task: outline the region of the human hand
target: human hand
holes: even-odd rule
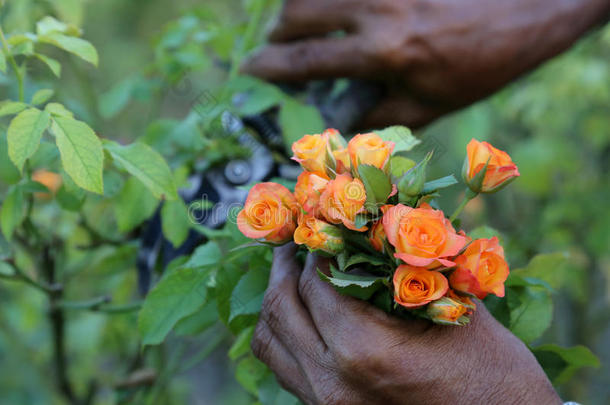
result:
[[[526,346],[494,319],[481,303],[469,325],[461,327],[439,326],[423,320],[408,321],[390,316],[366,302],[337,294],[332,287],[319,279],[315,269],[328,270],[328,260],[310,254],[304,269],[295,261],[295,244],[276,248],[269,286],[252,343],[253,353],[275,372],[280,383],[307,404],[344,405],[369,404],[470,404],[477,403],[562,404],[537,362]]]
[[[446,113],[476,101],[494,92],[515,78],[565,49],[591,27],[608,20],[610,4],[607,0],[520,0],[498,1],[466,0],[459,1],[437,0],[286,0],[278,21],[270,36],[271,43],[245,63],[243,72],[274,81],[295,81],[347,77],[379,81],[385,85],[386,97],[359,123],[362,128],[375,128],[395,124],[420,126]],[[341,30],[347,34],[343,37],[326,35]]]

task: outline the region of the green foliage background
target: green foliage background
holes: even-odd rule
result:
[[[565,399],[598,405],[610,402],[610,292],[610,63],[610,26],[596,31],[567,52],[495,96],[444,119],[417,133],[423,141],[419,151],[436,150],[431,179],[460,171],[466,143],[475,136],[511,153],[523,176],[500,194],[474,200],[462,215],[465,230],[483,222],[498,230],[476,229],[480,235],[499,231],[515,276],[510,285],[514,306],[503,308],[493,301],[486,302],[500,319],[531,346]],[[269,253],[264,249],[254,253],[248,274],[243,269],[248,258],[229,251],[244,240],[232,227],[216,232],[199,229],[215,240],[190,258],[173,262],[161,280],[184,291],[195,278],[205,286],[175,298],[159,290],[142,310],[138,322],[135,263],[137,227],[156,210],[155,190],[146,186],[146,180],[126,176],[123,170],[113,168],[104,173],[104,197],[68,189],[69,201],[36,204],[33,221],[67,243],[63,273],[66,284],[68,374],[79,394],[96,386],[95,404],[131,403],[212,404],[269,403],[290,403],[264,368],[248,354],[248,344],[268,273]],[[205,168],[242,152],[228,139],[214,137],[214,126],[223,110],[231,109],[239,115],[281,104],[279,119],[289,140],[322,127],[318,116],[299,101],[255,80],[237,77],[234,62],[262,41],[265,25],[277,6],[278,1],[241,1],[206,2],[187,0],[164,1],[8,0],[0,16],[4,33],[33,32],[36,22],[47,14],[84,28],[83,37],[96,47],[100,56],[98,69],[55,48],[44,48],[45,53],[63,63],[60,81],[40,60],[28,64],[26,98],[47,87],[56,90],[52,101],[61,102],[104,139],[129,143],[137,140],[152,147],[169,162],[175,184],[182,185],[188,170]],[[48,303],[45,294],[25,284],[0,280],[0,404],[66,403],[56,387]],[[6,157],[6,129],[11,119],[0,117],[0,193],[4,205],[19,174]],[[177,202],[163,206],[164,232],[177,245],[185,238],[185,208]],[[31,161],[32,167],[59,171],[57,152],[43,145]],[[548,288],[552,289],[553,304],[525,312],[530,320],[517,313],[532,293],[544,303]],[[18,98],[18,90],[13,77],[0,73],[0,100]],[[552,344],[589,347],[601,360],[601,369],[578,369],[578,365],[596,363],[583,348],[562,351]],[[445,191],[441,206],[450,212],[459,200],[460,187]],[[252,102],[230,108],[230,96],[238,90],[249,90]],[[192,106],[209,94],[213,99],[203,114]],[[110,294],[113,305],[86,302]],[[0,256],[5,257],[9,244],[1,238]],[[180,313],[168,311],[171,302],[179,302]],[[76,248],[83,243],[93,246],[84,253]],[[28,255],[20,255],[18,262],[27,267]],[[106,153],[112,153],[114,144],[105,142]],[[531,276],[545,281],[533,286]]]

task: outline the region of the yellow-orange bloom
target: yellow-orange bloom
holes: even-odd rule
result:
[[[393,142],[383,140],[380,136],[375,133],[368,133],[364,134],[359,134],[352,138],[348,144],[348,152],[351,160],[352,168],[356,171],[359,164],[371,165],[381,169],[384,169],[390,158],[395,146]]]
[[[379,220],[374,222],[369,232],[369,240],[374,249],[382,253],[384,249],[384,243],[386,239],[385,231],[383,225],[383,220]]]
[[[486,142],[482,142],[472,139],[467,146],[467,156],[463,166],[462,175],[465,181],[473,192],[491,193],[498,190],[520,175],[517,167],[507,153],[494,147],[490,144]],[[483,179],[477,178],[477,174],[484,168],[487,163],[487,169]]]
[[[45,170],[36,170],[32,175],[32,180],[37,182],[43,185],[48,189],[49,189],[50,193],[43,192],[34,194],[36,198],[43,199],[49,199],[57,193],[62,184],[62,178],[59,174]]]
[[[360,231],[365,231],[369,228],[365,226],[361,228],[356,228],[355,223],[355,216],[362,211],[366,200],[366,193],[363,183],[358,179],[354,179],[348,174],[340,174],[334,180],[330,180],[320,198],[319,205],[322,214],[328,222],[335,224],[343,223],[349,229]]]
[[[295,198],[287,188],[279,184],[268,182],[255,185],[250,191],[244,207],[237,216],[237,224],[240,231],[246,236],[253,239],[260,239],[274,243],[284,243],[291,240],[296,226],[296,222],[298,215],[298,204]]]
[[[505,260],[503,248],[499,244],[497,237],[489,239],[478,239],[472,242],[460,256],[455,260],[456,264],[456,268],[450,276],[450,282],[453,289],[472,294],[481,299],[491,293],[503,298],[505,291],[504,284],[509,274],[509,267]]]
[[[293,143],[292,148],[294,155],[292,159],[296,161],[302,166],[304,170],[315,173],[321,176],[326,176],[328,163],[332,162],[332,156],[330,152],[329,139],[327,132],[322,134],[306,135],[297,141]]]
[[[468,308],[459,301],[448,297],[443,297],[435,301],[431,302],[427,308],[427,313],[435,323],[451,325],[462,325],[468,323],[469,319],[465,316],[468,312]]]
[[[301,206],[305,212],[318,216],[318,205],[320,196],[328,183],[328,178],[320,176],[311,172],[303,171],[298,177],[294,194],[297,201]]]
[[[411,266],[407,265],[400,265],[393,276],[394,298],[397,303],[405,307],[410,308],[422,306],[440,298],[448,291],[448,284],[447,280],[443,274],[439,272]]]
[[[334,159],[336,163],[336,167],[335,171],[337,174],[350,173],[351,171],[351,166],[349,154],[347,147],[342,149],[334,150],[332,153]]]
[[[294,243],[307,246],[311,251],[320,250],[335,255],[342,251],[344,247],[344,242],[341,236],[340,230],[336,227],[314,217],[310,215],[304,215],[299,221],[299,225],[296,229],[294,235]]]
[[[445,217],[442,211],[431,208],[427,203],[423,203],[418,209],[399,204],[388,209],[383,216],[384,229],[388,240],[396,249],[395,256],[412,266],[431,268],[441,266],[452,267],[455,263],[449,259],[458,254],[468,241],[466,236],[456,233],[450,222]]]

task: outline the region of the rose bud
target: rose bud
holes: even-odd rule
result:
[[[363,211],[364,204],[366,200],[366,193],[363,183],[358,179],[354,179],[348,174],[339,174],[334,180],[330,180],[320,198],[319,205],[320,211],[326,220],[333,224],[343,223],[349,229],[362,232],[368,229],[365,225],[361,228],[356,228],[355,223],[355,218],[357,214]]]
[[[329,180],[314,173],[305,171],[298,176],[295,188],[294,196],[305,212],[318,216],[318,205],[321,193],[323,192]]]
[[[268,182],[255,185],[249,192],[244,208],[239,213],[237,219],[238,228],[246,237],[263,240],[269,242],[279,244],[291,241],[295,229],[299,207],[295,198],[287,188],[279,184]]]
[[[383,222],[386,235],[389,242],[396,250],[394,256],[412,266],[431,268],[442,266],[452,267],[456,264],[449,259],[457,255],[468,242],[468,238],[464,235],[455,232],[453,227],[442,211],[431,208],[427,203],[423,203],[419,208],[412,208],[401,204],[391,207],[384,213]]]
[[[52,198],[57,192],[61,186],[63,181],[61,176],[59,174],[45,170],[36,170],[32,175],[32,180],[41,184],[47,188],[51,193],[42,192],[33,194],[35,197],[42,200],[47,200]]]
[[[408,308],[423,306],[444,296],[448,289],[448,281],[442,273],[421,268],[414,267],[407,265],[400,265],[396,270],[393,278],[394,292],[394,298],[397,303]]]
[[[336,150],[332,152],[334,159],[336,163],[336,168],[335,170],[337,174],[350,173],[351,171],[351,166],[350,159],[347,148]]]
[[[323,177],[327,175],[327,167],[331,166],[333,170],[335,165],[333,156],[332,156],[329,145],[328,134],[324,134],[306,135],[297,141],[293,143],[292,148],[294,155],[292,159],[296,161],[302,166],[304,170],[315,173]]]
[[[430,303],[426,310],[432,321],[438,324],[455,325],[464,325],[468,323],[469,319],[466,315],[468,310],[461,302],[447,297],[443,297]]]
[[[513,180],[520,175],[517,167],[513,162],[507,153],[496,148],[486,142],[482,142],[472,139],[467,146],[467,156],[464,163],[462,171],[462,176],[465,182],[472,191],[476,193],[491,193],[497,191],[508,184]]]
[[[505,260],[503,248],[499,245],[497,237],[489,239],[478,239],[472,242],[460,256],[455,259],[456,268],[450,276],[449,280],[452,287],[456,290],[474,295],[482,300],[487,294],[492,293],[500,297],[504,297],[504,284],[509,274],[509,267]]]
[[[383,140],[380,136],[375,133],[367,133],[365,134],[358,134],[349,141],[348,146],[348,152],[351,160],[351,164],[354,171],[357,171],[359,164],[364,164],[371,165],[383,170],[388,162],[395,146],[393,142]]]
[[[374,222],[369,232],[369,240],[374,249],[380,252],[384,252],[384,243],[386,239],[385,231],[383,225],[383,220],[379,220]]]
[[[307,214],[300,219],[299,225],[296,229],[294,235],[294,243],[307,246],[310,251],[320,250],[333,255],[340,253],[344,248],[344,243],[340,229],[336,227]]]
[[[470,297],[465,295],[461,295],[457,294],[454,290],[450,288],[446,295],[447,297],[459,302],[460,303],[465,307],[467,308],[467,314],[473,313],[475,309],[476,311],[476,305]]]
[[[329,128],[324,131],[322,135],[328,137],[329,145],[332,151],[341,150],[347,148],[347,143],[344,138],[339,131],[335,129]]]

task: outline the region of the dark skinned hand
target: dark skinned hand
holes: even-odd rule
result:
[[[281,385],[296,395],[306,404],[334,405],[383,404],[562,404],[538,363],[524,344],[494,319],[480,302],[470,324],[462,327],[438,326],[423,320],[411,321],[390,316],[366,302],[340,295],[329,285],[320,280],[316,273],[316,267],[328,271],[328,261],[312,255],[308,257],[304,270],[295,260],[295,244],[276,248],[270,282],[252,344],[253,352],[274,371]]]
[[[416,128],[446,113],[476,101],[494,92],[520,75],[567,48],[584,33],[595,25],[608,21],[610,13],[610,0],[508,0],[502,1],[460,0],[286,0],[278,21],[270,36],[271,43],[244,64],[244,72],[273,81],[301,81],[345,77],[382,81],[387,90],[385,97],[360,123],[362,128],[374,128],[403,123]],[[345,36],[327,35],[338,31],[344,32]]]

